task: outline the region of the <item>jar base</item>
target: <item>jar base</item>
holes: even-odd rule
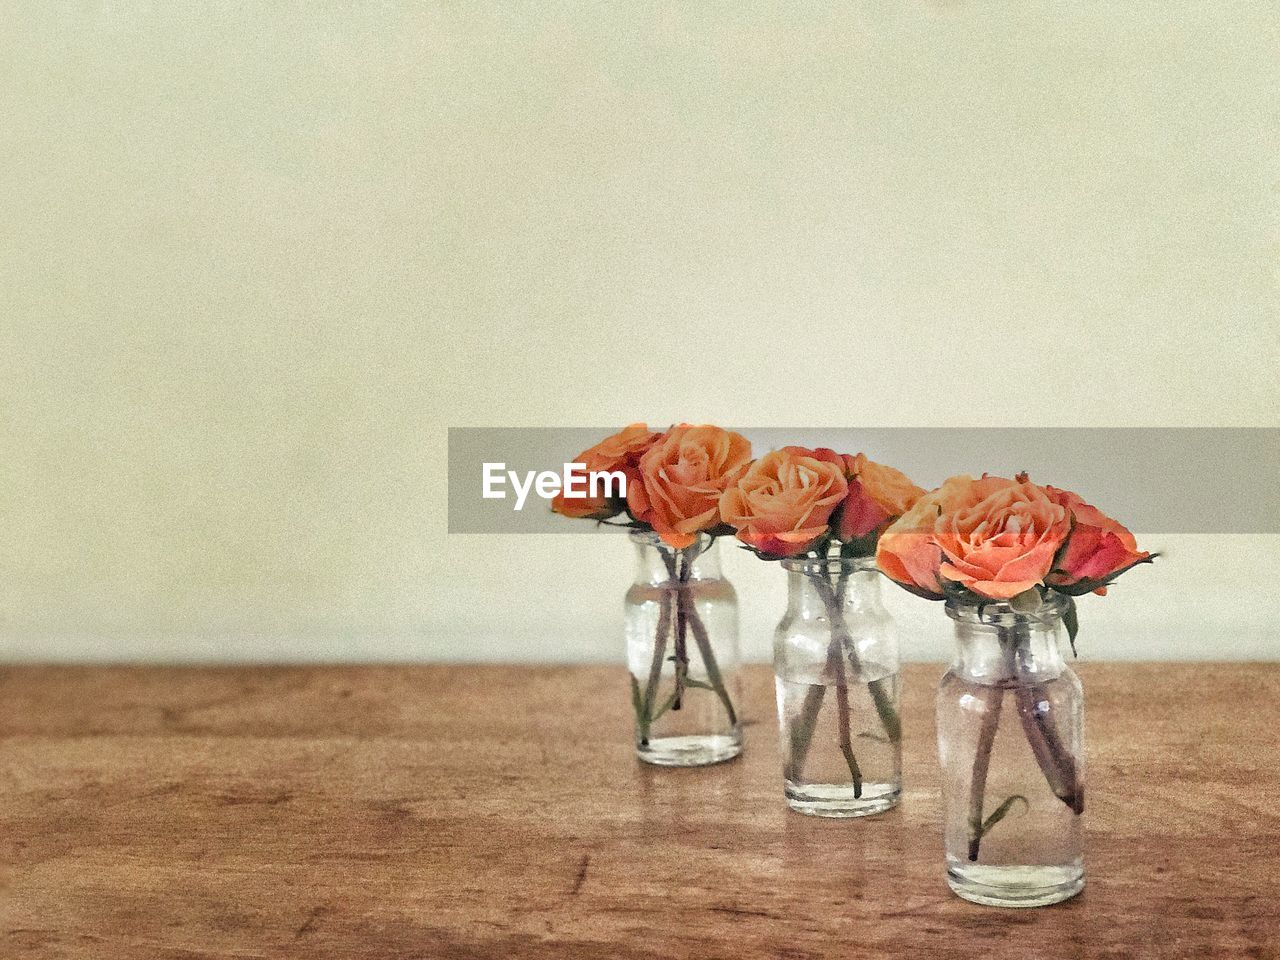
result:
[[[1064,901],[1077,895],[1085,887],[1083,866],[1038,866],[1024,865],[990,866],[951,863],[947,872],[947,881],[952,891],[965,900],[982,905],[1019,908],[1045,906]]]
[[[647,745],[636,745],[636,756],[643,762],[654,765],[676,767],[692,767],[712,765],[730,760],[738,756],[742,750],[741,737],[720,735],[693,735],[652,738]]]
[[[793,810],[805,815],[829,818],[852,818],[876,815],[888,811],[898,804],[901,793],[900,787],[892,783],[863,782],[861,796],[855,798],[852,784],[797,784],[787,781],[784,787],[784,792],[788,806]]]

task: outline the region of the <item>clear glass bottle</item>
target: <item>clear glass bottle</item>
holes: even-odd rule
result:
[[[638,551],[638,574],[626,597],[626,643],[636,727],[635,738],[638,757],[648,763],[669,766],[698,766],[721,762],[737,756],[742,750],[737,672],[739,662],[737,600],[733,587],[720,573],[717,545],[712,537],[703,534],[697,543],[681,551],[667,546],[653,533],[634,531],[630,536]]]
[[[824,559],[795,558],[781,561],[789,577],[788,607],[775,632],[774,659],[785,795],[789,807],[801,813],[829,817],[855,817],[880,813],[896,805],[901,793],[901,751],[899,655],[894,623],[881,601],[879,574],[872,558],[832,558]]]
[[[947,878],[952,889],[966,900],[997,906],[1040,906],[1068,899],[1083,889],[1082,818],[1084,799],[1083,701],[1081,683],[1060,654],[1066,599],[1051,592],[1035,613],[1016,612],[1008,603],[964,604],[948,600],[946,610],[955,623],[956,654],[937,694],[937,730],[943,781]]]

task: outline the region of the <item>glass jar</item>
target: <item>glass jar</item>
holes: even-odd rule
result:
[[[1083,701],[1081,684],[1060,653],[1067,599],[1051,592],[1034,613],[1019,612],[1006,603],[966,604],[948,600],[946,610],[955,623],[956,654],[937,694],[937,730],[943,781],[947,878],[952,889],[966,900],[997,906],[1039,906],[1066,900],[1083,889],[1082,818],[1084,799]]]
[[[856,817],[880,813],[896,805],[901,793],[901,734],[899,716],[899,654],[894,622],[881,603],[879,575],[872,558],[837,557],[822,559],[796,558],[780,561],[789,578],[788,607],[775,632],[774,660],[785,796],[790,808],[802,813],[828,817]]]
[[[721,575],[716,540],[704,533],[692,547],[673,549],[651,532],[633,531],[630,536],[638,551],[638,574],[626,597],[626,637],[637,754],[644,762],[668,766],[698,766],[721,762],[737,756],[742,750],[741,728],[737,712],[738,624],[736,594],[731,584]]]

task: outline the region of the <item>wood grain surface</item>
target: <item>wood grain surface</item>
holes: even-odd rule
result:
[[[1085,665],[1090,796],[1086,891],[1072,902],[1031,912],[980,908],[950,895],[943,878],[932,704],[939,666],[919,665],[907,669],[904,708],[906,793],[900,810],[871,820],[839,822],[802,817],[783,807],[769,669],[748,668],[743,703],[748,725],[745,756],[717,768],[673,770],[642,767],[631,754],[628,691],[621,668],[438,667],[209,669],[7,668],[0,678],[0,958],[192,959],[197,958],[735,958],[882,957],[947,958],[1280,957],[1280,775],[1276,763],[1280,665]]]

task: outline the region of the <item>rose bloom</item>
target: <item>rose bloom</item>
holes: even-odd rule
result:
[[[794,556],[805,552],[829,532],[828,520],[833,512],[847,497],[848,488],[841,459],[830,451],[788,446],[767,454],[754,462],[737,482],[726,489],[720,499],[719,510],[723,521],[735,527],[739,539],[761,553],[773,557]]]
[[[848,484],[848,494],[840,510],[836,525],[836,536],[843,542],[864,538],[882,529],[892,520],[904,514],[926,493],[899,470],[870,460],[861,452],[854,456],[844,455],[842,459]]]
[[[1007,600],[1044,582],[1053,565],[1054,557],[1070,532],[1071,518],[1068,509],[1055,502],[1038,485],[1025,481],[1010,483],[970,506],[963,507],[939,518],[935,525],[934,537],[946,558],[938,570],[942,578],[959,584],[980,595],[998,600]]]
[[[979,502],[998,490],[1014,485],[1014,481],[995,477],[984,477],[976,481],[970,475],[957,475],[946,480],[940,487],[919,497],[911,507],[881,533],[877,543],[876,556],[877,566],[889,577],[911,592],[930,599],[944,599],[940,571],[944,555],[934,536],[935,526],[944,515]]]
[[[651,432],[644,423],[633,423],[583,452],[572,462],[585,464],[586,473],[621,471],[625,475],[628,489],[639,482],[639,459],[662,434]],[[568,498],[562,492],[553,498],[552,511],[573,518],[607,519],[619,513],[624,505],[621,498],[609,499],[599,496],[576,497]],[[574,471],[576,477],[580,471]]]
[[[1147,551],[1138,551],[1136,540],[1130,531],[1072,492],[1045,485],[1044,490],[1049,498],[1071,512],[1074,521],[1068,542],[1045,583],[1073,594],[1071,587],[1105,580],[1151,557]],[[1104,596],[1107,591],[1106,585],[1097,585],[1092,592]]]
[[[636,520],[648,524],[670,547],[683,548],[693,545],[699,533],[720,524],[719,504],[722,493],[745,473],[751,460],[751,445],[742,435],[716,427],[679,424],[667,431],[642,456],[639,463],[639,483],[628,483],[628,509]]]

